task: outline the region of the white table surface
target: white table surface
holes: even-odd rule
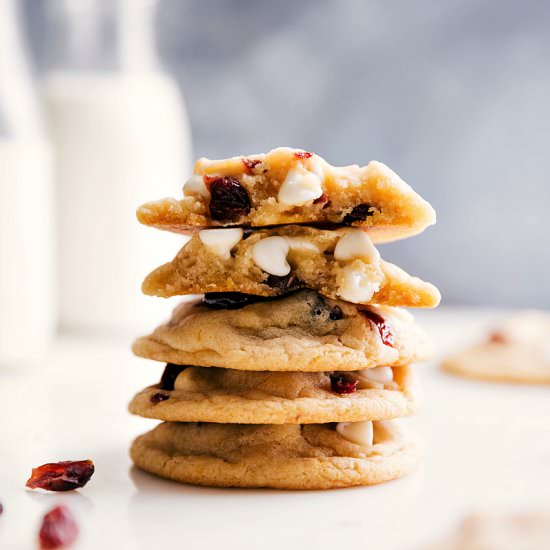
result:
[[[134,435],[152,428],[155,422],[130,416],[124,408],[135,391],[159,378],[163,365],[133,357],[128,350],[131,339],[63,336],[49,356],[33,365],[0,368],[0,500],[6,509],[0,517],[0,549],[34,549],[40,516],[57,503],[66,503],[76,515],[81,528],[77,549],[161,549],[165,548],[206,549],[344,548],[412,550],[450,530],[464,513],[477,509],[527,510],[548,506],[550,491],[550,388],[470,382],[443,374],[435,369],[436,362],[419,366],[426,402],[416,422],[424,440],[425,455],[420,467],[406,478],[378,486],[319,492],[290,492],[266,490],[223,490],[180,485],[147,475],[133,468],[126,452]],[[441,310],[416,314],[438,343],[440,356],[476,337],[494,313],[477,310]],[[24,485],[32,467],[49,461],[88,459],[95,461],[96,473],[86,487],[74,493],[48,493],[26,490]]]

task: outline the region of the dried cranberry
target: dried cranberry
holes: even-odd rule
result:
[[[252,171],[257,165],[261,163],[261,160],[257,159],[252,160],[250,159],[245,158],[241,159],[247,170]]]
[[[156,404],[169,399],[169,395],[159,392],[156,393],[152,395],[151,394],[150,401],[151,403]]]
[[[84,487],[93,475],[95,468],[92,460],[84,460],[82,461],[65,461],[54,463],[48,463],[32,469],[31,477],[27,480],[26,485],[29,488],[34,489],[38,488],[53,491],[68,491]]]
[[[79,531],[77,523],[69,509],[65,506],[61,505],[52,509],[44,516],[39,533],[39,541],[42,549],[55,549],[70,545],[76,540]]]
[[[246,190],[241,184],[238,179],[231,177],[219,177],[221,178],[210,179],[205,182],[209,189],[211,195],[210,202],[210,214],[212,218],[218,221],[225,221],[236,222],[248,214],[251,208],[251,203],[250,198]]]
[[[203,299],[203,303],[213,309],[239,309],[244,307],[249,304],[264,300],[259,296],[249,294],[233,292],[221,292],[219,293],[206,293]]]
[[[4,510],[4,508],[1,502],[0,503],[0,514],[2,514]]]
[[[506,336],[500,332],[498,331],[493,331],[489,336],[489,342],[493,343],[504,344],[508,342],[508,340]]]
[[[293,290],[299,288],[302,284],[301,282],[295,275],[289,274],[285,276],[278,276],[270,274],[269,275],[266,280],[266,284],[273,288],[285,291]]]
[[[354,207],[343,219],[343,223],[347,225],[351,225],[355,222],[364,221],[368,217],[374,215],[374,207],[367,203],[363,203]]]
[[[358,307],[358,311],[371,322],[377,327],[379,333],[383,343],[388,346],[395,347],[395,342],[394,335],[392,331],[391,327],[387,321],[382,317],[378,314],[371,310],[366,308]]]
[[[339,373],[332,373],[328,376],[330,376],[331,386],[331,390],[339,394],[349,394],[353,393],[357,391],[358,381],[349,379],[346,375]]]
[[[333,307],[330,312],[329,317],[333,321],[342,319],[344,317],[342,309],[338,306],[333,306]]]
[[[301,152],[295,152],[294,154],[296,158],[303,159],[309,158],[313,156],[313,153],[305,151]]]
[[[330,201],[327,194],[326,193],[322,193],[322,195],[317,198],[313,201],[313,204],[321,204],[323,209],[328,208],[330,205]]]
[[[175,380],[182,371],[188,367],[169,363],[167,363],[162,375],[160,383],[161,389],[170,391],[174,389]]]

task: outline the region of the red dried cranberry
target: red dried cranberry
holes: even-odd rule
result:
[[[493,343],[504,344],[508,342],[508,340],[506,336],[500,332],[498,331],[493,331],[489,336],[489,342]]]
[[[156,393],[152,395],[151,394],[150,401],[151,403],[156,404],[169,399],[169,395],[159,392]]]
[[[214,309],[239,309],[244,307],[249,304],[264,300],[263,297],[249,294],[233,292],[222,292],[218,293],[206,293],[203,299],[203,303]]]
[[[186,366],[176,365],[177,364],[167,363],[162,375],[160,383],[161,389],[170,391],[174,389],[175,380],[182,371],[187,368]]]
[[[2,514],[4,510],[4,508],[1,502],[0,503],[0,514]]]
[[[32,469],[31,477],[27,480],[26,485],[29,488],[34,489],[38,488],[53,491],[70,491],[85,486],[92,476],[95,470],[94,463],[90,460],[85,460],[81,461],[65,461],[54,463],[48,463]]]
[[[242,159],[241,159],[247,170],[252,171],[257,165],[261,163],[261,160],[257,159],[253,159],[253,160],[245,158],[244,158]]]
[[[330,312],[329,317],[333,321],[342,319],[344,317],[342,309],[338,306],[333,306],[333,307]]]
[[[322,193],[322,195],[314,200],[312,204],[321,204],[323,209],[327,208],[330,206],[330,202],[327,194],[326,193]]]
[[[343,223],[347,225],[351,225],[355,222],[364,221],[368,217],[374,215],[374,207],[367,203],[363,203],[354,207],[343,219]]]
[[[301,152],[295,152],[294,154],[296,158],[303,159],[309,158],[313,156],[313,153],[305,151]]]
[[[395,347],[395,341],[393,333],[391,327],[387,321],[381,316],[370,309],[358,307],[358,311],[371,322],[377,327],[379,333],[383,343],[388,346]]]
[[[251,208],[251,203],[250,198],[246,190],[241,184],[238,179],[231,177],[219,177],[205,182],[209,189],[211,195],[210,202],[210,215],[214,220],[221,221],[237,222],[244,216],[248,214]]]
[[[41,549],[54,549],[69,546],[76,540],[79,531],[77,523],[69,509],[63,504],[52,509],[44,516],[39,533],[39,540]]]
[[[330,376],[331,386],[331,390],[339,394],[349,394],[353,393],[357,391],[358,381],[349,379],[346,375],[339,373],[332,373],[328,376]]]
[[[293,290],[299,288],[302,284],[301,282],[295,275],[289,274],[285,276],[278,276],[270,274],[269,275],[266,280],[266,284],[273,288],[284,291],[288,291]]]

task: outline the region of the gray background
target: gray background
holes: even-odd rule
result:
[[[441,287],[446,303],[550,307],[550,293],[547,288],[549,268],[550,146],[550,2],[431,0],[412,1],[308,0],[249,1],[245,0],[163,0],[158,15],[159,47],[163,60],[180,82],[190,113],[194,135],[195,156],[219,157],[264,151],[282,144],[313,150],[334,164],[363,163],[375,158],[389,164],[435,206],[439,224],[414,239],[383,246],[382,255]],[[38,67],[44,65],[42,2],[25,1]]]

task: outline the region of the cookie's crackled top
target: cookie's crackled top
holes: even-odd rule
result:
[[[131,456],[136,465],[146,471],[180,482],[225,487],[269,487],[287,489],[324,489],[378,483],[399,477],[413,468],[419,458],[413,439],[394,420],[374,422],[369,434],[366,426],[340,425],[343,429],[325,424],[312,424],[258,425],[166,422],[136,439],[131,447]],[[371,435],[368,444],[360,444],[351,440]]]
[[[265,154],[239,156],[221,160],[198,159],[192,175],[184,187],[182,200],[166,199],[147,203],[139,208],[137,213],[140,223],[175,232],[187,233],[210,227],[248,226],[263,227],[272,225],[325,223],[358,226],[366,228],[375,242],[385,242],[418,234],[435,221],[435,213],[432,207],[395,173],[380,162],[373,161],[363,168],[356,165],[341,167],[332,166],[317,155],[301,150],[282,147]]]
[[[416,406],[417,390],[412,369],[405,367],[397,368],[381,367],[352,372],[309,373],[291,372],[253,372],[219,368],[187,367],[167,365],[161,382],[138,393],[129,405],[130,412],[146,417],[179,422],[214,422],[225,423],[270,424],[348,422],[389,419],[413,414]]]
[[[156,269],[146,277],[142,287],[145,294],[163,297],[211,292],[237,292],[268,296],[277,296],[302,287],[313,289],[330,298],[340,298],[349,302],[409,307],[434,307],[439,303],[440,294],[434,286],[408,274],[396,266],[382,260],[366,233],[358,229],[345,228],[330,230],[297,225],[291,225],[253,231],[248,233],[239,228],[205,230],[192,237],[172,261]]]
[[[527,310],[514,312],[500,322],[498,327],[489,334],[486,340],[477,343],[445,359],[442,364],[442,368],[451,373],[472,378],[508,382],[550,384],[550,314],[542,311]]]
[[[171,319],[148,336],[138,339],[133,346],[134,353],[148,359],[183,365],[214,366],[242,370],[251,370],[327,372],[341,370],[349,371],[382,366],[401,366],[429,358],[433,351],[431,341],[407,310],[378,306],[358,306],[346,302],[328,299],[311,290],[301,290],[285,296],[271,299],[235,294],[223,294],[207,295],[204,302],[200,300],[184,303],[175,309]]]

